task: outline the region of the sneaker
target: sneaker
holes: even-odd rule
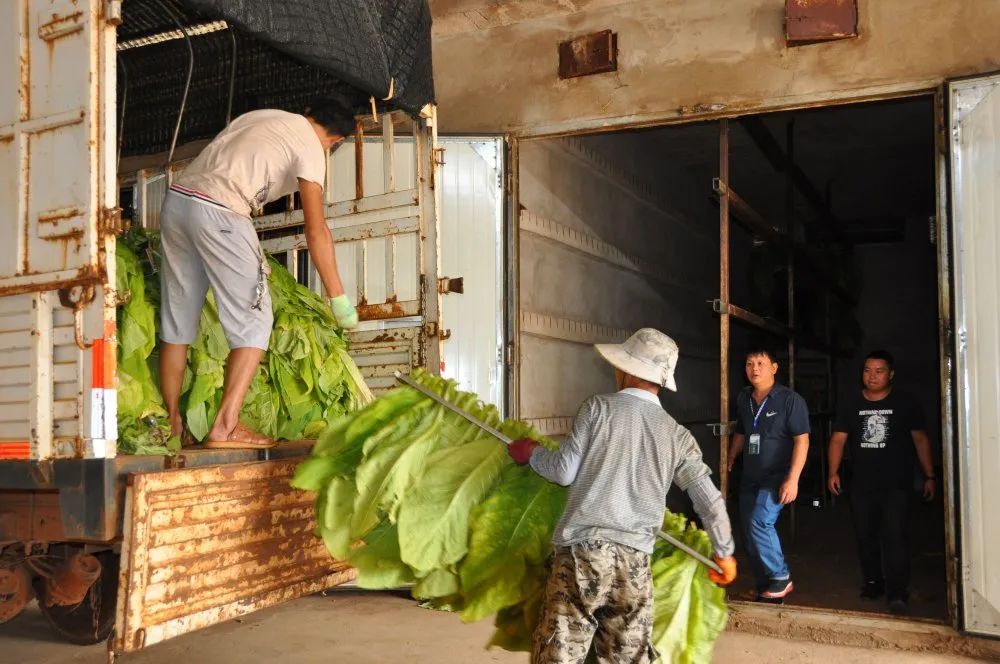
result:
[[[866,600],[873,600],[882,596],[885,593],[884,584],[874,581],[866,581],[864,584],[860,593],[860,598]]]
[[[888,610],[894,615],[906,615],[909,613],[909,609],[907,600],[901,597],[894,597],[888,601]]]
[[[782,599],[792,592],[794,588],[792,581],[789,577],[788,579],[772,579],[766,588],[761,592],[760,597],[766,600]]]

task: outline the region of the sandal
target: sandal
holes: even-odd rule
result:
[[[255,432],[240,422],[229,435],[226,440],[210,440],[205,443],[205,448],[218,449],[267,449],[275,447],[277,445],[276,441],[266,436]]]

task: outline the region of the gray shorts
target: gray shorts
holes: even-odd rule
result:
[[[161,274],[161,338],[165,343],[190,344],[195,340],[208,288],[211,287],[222,326],[231,349],[249,347],[267,349],[273,322],[271,299],[267,285],[268,267],[255,230],[250,220],[226,209],[168,190],[161,212],[161,236],[163,259]]]

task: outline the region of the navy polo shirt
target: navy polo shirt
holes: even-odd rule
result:
[[[743,389],[737,399],[737,419],[736,432],[747,436],[742,450],[743,460],[742,488],[747,489],[758,487],[778,488],[785,480],[790,468],[794,436],[810,433],[808,406],[802,397],[787,387],[776,383],[762,404],[753,402],[753,386]],[[750,436],[754,434],[760,434],[759,453],[750,455]],[[760,411],[755,424],[754,419],[759,409]]]

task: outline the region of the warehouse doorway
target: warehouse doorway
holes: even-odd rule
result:
[[[699,438],[705,458],[727,490],[735,523],[739,467],[731,479],[722,464],[737,392],[744,386],[743,355],[749,347],[764,344],[779,353],[782,382],[791,383],[811,407],[811,451],[796,503],[784,511],[779,527],[797,586],[788,604],[846,611],[884,613],[886,604],[858,598],[861,580],[848,501],[826,492],[826,450],[833,414],[858,389],[864,355],[879,347],[896,355],[897,389],[911,393],[921,406],[939,467],[943,463],[938,318],[938,236],[934,98],[929,96],[590,135],[520,141],[518,147],[519,414],[552,436],[567,433],[577,406],[589,395],[614,388],[610,373],[588,345],[623,339],[640,326],[667,330],[679,342],[678,392],[664,396],[664,406]],[[911,616],[946,621],[949,614],[943,488],[931,503],[918,500],[916,476],[912,515],[913,565]],[[732,594],[744,600],[752,586],[748,573]]]

